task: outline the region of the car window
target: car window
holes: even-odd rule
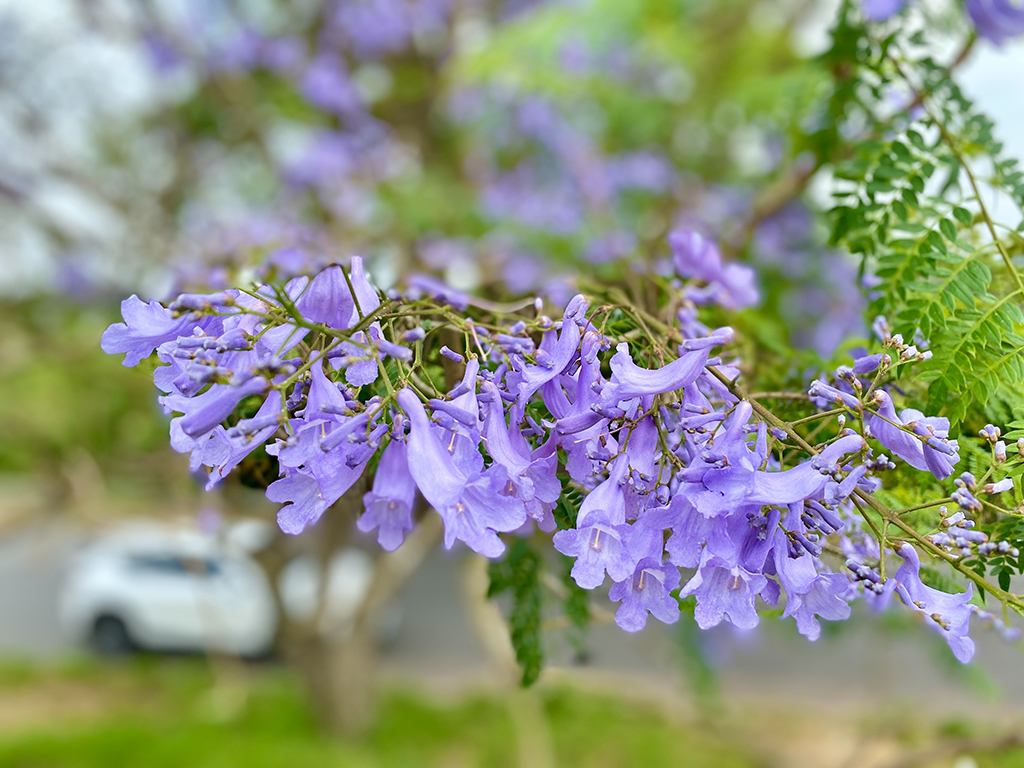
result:
[[[157,555],[133,555],[129,557],[128,562],[129,569],[138,573],[158,574],[172,576],[201,575],[211,576],[221,574],[221,564],[215,560],[205,558],[183,557],[172,555]]]

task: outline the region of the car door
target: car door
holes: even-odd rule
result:
[[[191,649],[202,647],[203,625],[197,601],[196,575],[191,572],[184,558],[172,553],[134,553],[127,558],[126,570],[129,581],[127,585],[131,598],[132,630],[146,646],[161,649]]]
[[[255,563],[245,558],[225,555],[207,559],[203,566],[206,575],[201,584],[199,610],[203,621],[207,646],[229,653],[254,654],[265,652],[272,641],[277,622],[276,609],[264,574]]]

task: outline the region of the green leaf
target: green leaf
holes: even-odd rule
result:
[[[953,216],[965,226],[971,226],[973,223],[973,215],[967,209],[960,207],[955,207],[953,210]]]
[[[575,528],[580,503],[581,503],[581,494],[566,485],[553,510],[553,515],[559,530],[565,530]]]
[[[567,592],[564,602],[564,608],[565,614],[570,623],[569,640],[579,654],[583,654],[586,649],[585,639],[590,619],[589,600],[590,592],[580,587],[570,573],[575,563],[573,558],[562,556],[563,566],[562,582]]]
[[[522,685],[527,688],[538,679],[543,666],[543,649],[541,639],[541,618],[542,596],[540,577],[543,567],[541,557],[532,547],[528,539],[515,539],[504,560],[490,562],[489,568],[490,582],[488,598],[510,589],[513,594],[513,605],[509,619],[511,639],[522,674]]]

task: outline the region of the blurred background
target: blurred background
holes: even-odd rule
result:
[[[839,2],[806,0],[0,0],[0,650],[0,766],[260,766],[264,765],[465,766],[971,766],[1024,765],[1024,658],[992,633],[977,632],[978,660],[961,668],[940,640],[904,616],[859,616],[811,644],[770,616],[751,634],[724,627],[702,634],[689,619],[630,635],[599,622],[583,633],[553,616],[545,636],[548,667],[536,688],[520,690],[500,603],[488,602],[486,563],[423,535],[387,558],[341,514],[330,514],[302,537],[278,532],[259,456],[210,493],[167,444],[167,425],[146,370],[127,370],[99,350],[99,338],[127,294],[162,299],[182,290],[300,272],[360,253],[382,289],[413,273],[444,278],[454,289],[500,296],[537,294],[558,307],[576,273],[627,281],[635,265],[667,258],[666,233],[682,225],[704,230],[759,270],[764,299],[743,321],[759,355],[797,378],[833,360],[842,342],[865,333],[856,262],[830,248],[817,211],[828,202],[828,177],[818,170],[826,127],[815,123],[832,78],[820,61]],[[1024,45],[976,46],[958,72],[966,93],[993,117],[1011,154],[1024,158]],[[951,42],[964,36],[960,10],[922,0],[920,13]]]

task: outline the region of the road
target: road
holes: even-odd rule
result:
[[[1024,716],[1024,648],[1009,646],[980,627],[973,632],[978,648],[975,662],[963,668],[953,660],[939,637],[918,626],[896,632],[884,631],[878,618],[866,616],[829,631],[815,644],[797,636],[790,622],[767,619],[752,633],[740,633],[728,625],[697,635],[727,694],[750,698],[783,696],[806,703],[826,699],[859,708],[877,702],[921,702],[949,714],[994,710],[998,706]],[[435,551],[398,598],[403,622],[395,638],[383,651],[383,663],[391,675],[460,680],[493,677],[493,666],[467,614],[463,572],[465,559],[457,552]],[[61,524],[26,529],[0,540],[0,657],[57,657],[75,650],[60,632],[56,616],[57,597],[68,561],[85,536]],[[666,627],[652,620],[649,628],[632,636],[612,626],[595,626],[590,633],[585,673],[635,679],[654,685],[685,686],[684,664],[678,650],[679,626]],[[559,666],[573,665],[568,645],[556,630],[548,635],[548,648]]]

